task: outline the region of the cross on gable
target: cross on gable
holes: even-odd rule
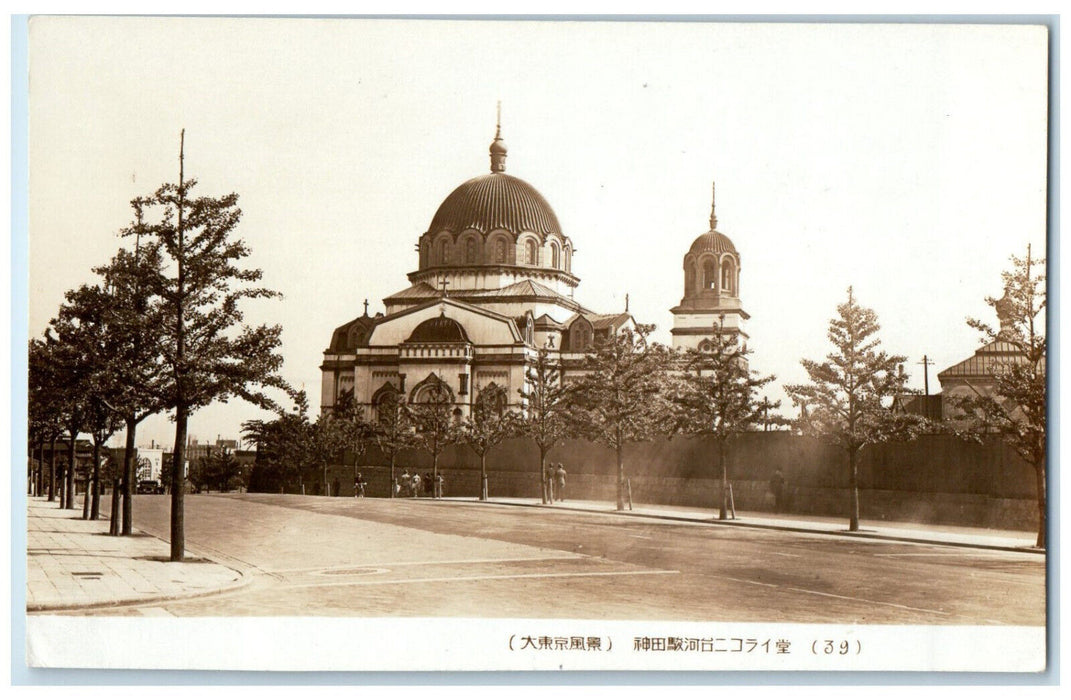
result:
[[[447,292],[446,288],[450,281],[444,276],[439,280],[439,284],[441,291],[441,297],[447,297]]]

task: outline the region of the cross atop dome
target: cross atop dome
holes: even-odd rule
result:
[[[506,168],[505,163],[507,156],[507,147],[501,136],[501,102],[499,101],[497,107],[496,130],[495,137],[490,147],[489,151],[491,159],[491,172],[504,172]]]
[[[715,212],[715,182],[712,181],[712,193],[711,212],[709,221],[710,223],[710,230],[713,231],[716,229],[717,224],[717,220]]]

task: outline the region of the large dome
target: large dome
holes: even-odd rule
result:
[[[443,201],[432,219],[428,232],[434,234],[445,230],[456,234],[467,229],[473,229],[483,234],[499,229],[515,234],[525,231],[530,231],[541,235],[554,234],[562,235],[558,220],[546,199],[533,187],[525,181],[502,172],[493,172],[470,179],[458,187]]]

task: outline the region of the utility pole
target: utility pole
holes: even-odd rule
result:
[[[924,381],[925,395],[928,396],[930,392],[929,393],[928,374],[928,367],[933,365],[935,363],[929,359],[927,355],[924,355],[921,361],[917,363],[924,367]]]

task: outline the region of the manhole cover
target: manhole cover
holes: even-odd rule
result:
[[[328,576],[348,576],[365,575],[383,573],[389,571],[388,569],[368,567],[358,567],[356,568],[328,569],[315,572],[315,575]]]
[[[86,572],[72,572],[72,576],[83,578],[89,578],[98,579],[103,576],[103,572],[84,571]]]

